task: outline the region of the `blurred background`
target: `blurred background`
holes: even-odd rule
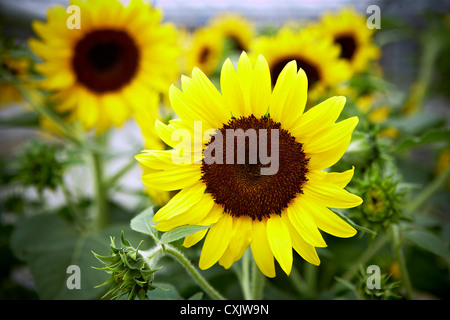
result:
[[[378,61],[382,72],[382,78],[392,89],[392,101],[401,105],[413,91],[414,85],[423,78],[427,76],[426,97],[421,113],[417,116],[405,112],[402,116],[386,120],[386,127],[395,127],[403,133],[399,143],[417,143],[417,147],[399,155],[396,163],[405,183],[416,184],[419,189],[431,182],[439,164],[444,170],[450,161],[450,152],[438,159],[442,151],[448,150],[448,134],[450,115],[449,101],[450,91],[450,58],[447,32],[450,28],[450,2],[445,0],[356,1],[344,0],[222,0],[218,1],[198,0],[161,0],[151,2],[164,12],[164,19],[189,32],[205,25],[218,14],[224,12],[238,13],[254,23],[257,29],[269,33],[288,23],[319,19],[324,12],[332,12],[345,7],[353,7],[362,14],[366,14],[367,6],[376,5],[381,8],[381,29],[376,31],[373,42],[383,51]],[[29,267],[10,246],[10,239],[20,219],[15,212],[18,206],[25,206],[23,197],[38,202],[44,199],[50,208],[61,208],[65,200],[63,190],[44,190],[42,195],[33,188],[20,188],[19,192],[8,184],[8,175],[14,174],[3,169],[9,161],[15,161],[13,157],[26,143],[42,134],[31,123],[37,119],[21,118],[22,123],[16,119],[24,110],[19,104],[0,109],[0,153],[3,179],[0,189],[1,208],[0,225],[0,299],[16,299],[61,298],[56,294],[37,292],[35,281],[36,271],[31,272]],[[12,37],[20,45],[26,46],[28,39],[34,35],[30,25],[32,20],[45,20],[47,9],[56,4],[68,5],[66,1],[0,0],[0,31],[4,37]],[[415,298],[450,298],[449,270],[447,265],[423,248],[406,251],[410,260],[412,282],[419,292]],[[115,191],[111,197],[124,224],[131,219],[142,202],[141,168],[135,166],[120,178],[121,190],[133,190],[129,192]],[[438,218],[424,218],[422,222],[424,227],[437,230],[447,251],[450,238],[450,208],[447,187],[434,198],[437,204],[430,209]],[[129,155],[138,153],[143,143],[141,132],[135,122],[127,122],[122,128],[113,131],[110,138],[117,154]],[[92,184],[84,168],[75,166],[64,178],[68,186],[75,181],[82,184],[88,194]],[[271,284],[276,292],[268,298],[297,298],[295,288],[287,293],[281,289],[287,280],[278,278]],[[129,161],[119,156],[106,164],[111,171],[120,169]],[[426,135],[431,127],[447,133],[435,139]],[[434,40],[444,45],[433,54],[426,49]],[[228,277],[214,269],[209,271],[218,283]],[[180,296],[185,297],[192,293],[192,283],[187,283],[181,290]],[[335,254],[341,254],[350,259],[354,256],[344,254],[345,248],[336,244]],[[168,266],[167,278],[174,267]],[[343,264],[337,266],[335,271],[344,268]],[[328,277],[332,278],[333,271],[328,270]],[[406,140],[411,137],[420,137],[415,140]],[[324,294],[312,298],[328,297]],[[98,298],[91,294],[87,298]],[[430,117],[422,117],[424,112]],[[102,241],[108,243],[107,237]],[[351,246],[355,243],[345,242]]]

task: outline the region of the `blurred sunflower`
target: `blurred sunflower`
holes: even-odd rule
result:
[[[255,56],[260,54],[266,57],[271,72],[272,80],[272,84],[274,84],[281,71],[289,61],[295,60],[298,67],[304,70],[308,76],[309,86],[308,93],[311,100],[314,101],[325,94],[328,90],[334,88],[344,81],[349,79],[351,75],[348,64],[339,58],[339,48],[333,44],[330,37],[319,37],[317,31],[309,28],[302,29],[301,31],[294,31],[284,26],[274,37],[263,36],[256,39],[252,45],[252,51]]]
[[[27,79],[30,75],[29,68],[30,70],[30,59],[26,57],[24,58],[20,58],[12,57],[8,55],[2,55],[0,62],[0,68],[2,75],[0,82],[0,108],[4,107],[12,103],[18,103],[23,101],[23,98],[21,94],[17,89],[13,82],[18,81],[26,85],[30,83]],[[6,79],[3,75],[7,75]]]
[[[206,269],[218,262],[227,269],[240,258],[250,245],[256,264],[267,277],[275,277],[274,256],[286,274],[291,272],[293,260],[292,247],[309,263],[317,265],[321,262],[314,248],[327,246],[319,229],[339,237],[352,237],[357,231],[327,208],[348,208],[360,205],[362,200],[344,189],[353,176],[353,169],[340,173],[328,173],[322,170],[335,164],[348,148],[352,133],[358,122],[358,118],[354,117],[335,123],[345,104],[345,97],[333,97],[303,113],[307,98],[307,77],[302,69],[298,70],[295,60],[288,63],[282,70],[272,92],[269,65],[263,56],[259,56],[253,66],[244,51],[235,70],[229,58],[225,60],[221,72],[221,94],[199,68],[194,68],[191,79],[185,76],[181,78],[182,91],[172,86],[169,93],[171,103],[174,110],[180,118],[173,120],[167,125],[157,121],[156,128],[161,139],[175,149],[160,151],[145,151],[136,157],[141,164],[155,170],[143,177],[144,184],[164,190],[181,190],[153,216],[158,230],[167,231],[182,225],[212,225],[209,229],[198,232],[185,238],[183,245],[189,248],[205,237],[199,263],[200,269]],[[266,129],[266,134],[276,128],[279,135],[279,170],[271,175],[262,175],[260,169],[269,169],[259,161],[255,164],[226,164],[220,157],[218,162],[211,163],[211,156],[216,153],[215,145],[223,146],[223,155],[230,151],[236,154],[236,150],[227,150],[226,142],[218,140],[228,129],[254,129],[259,133],[259,129]],[[187,130],[191,136],[203,137],[200,160],[194,160],[200,155],[197,148],[188,156],[196,162],[174,164],[173,156],[180,153],[178,142],[172,140],[173,133],[180,128]],[[202,128],[195,127],[194,121],[202,121]],[[266,141],[273,140],[268,134]],[[246,158],[249,151],[246,145]]]
[[[70,29],[66,27],[68,16],[64,7],[56,7],[49,10],[47,22],[34,21],[32,25],[40,40],[30,39],[29,44],[34,53],[44,60],[35,68],[47,78],[41,83],[45,89],[55,91],[55,99],[59,102],[57,112],[70,112],[70,118],[79,120],[87,130],[95,126],[100,133],[113,125],[120,126],[131,116],[133,107],[147,105],[149,101],[155,101],[152,96],[166,90],[178,75],[177,59],[179,52],[174,26],[162,23],[162,13],[139,0],[132,0],[126,7],[119,1],[94,0],[88,1],[74,0],[69,4],[76,5],[80,8],[81,29]]]
[[[214,28],[221,36],[225,41],[229,41],[232,50],[239,52],[239,54],[243,51],[248,51],[250,44],[253,39],[255,35],[255,26],[252,22],[241,15],[233,13],[223,13],[214,17],[208,24],[210,27]]]
[[[191,70],[195,67],[200,68],[206,75],[212,75],[217,68],[219,67],[223,53],[223,41],[214,28],[204,27],[200,27],[193,32],[188,41],[186,52],[186,70]]]
[[[325,13],[322,17],[320,22],[315,26],[323,36],[331,36],[334,42],[339,45],[341,49],[340,53],[340,57],[348,61],[354,73],[359,73],[367,70],[368,64],[372,61],[379,58],[380,54],[380,50],[373,42],[374,29],[369,29],[367,26],[366,16],[357,12],[352,8],[345,8],[337,13]]]

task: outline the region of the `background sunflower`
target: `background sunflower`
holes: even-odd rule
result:
[[[272,77],[272,86],[277,78],[281,71],[288,62],[294,60],[297,62],[297,66],[305,71],[308,77],[309,85],[309,94],[311,101],[315,101],[320,97],[350,78],[351,73],[345,62],[339,59],[339,48],[335,46],[329,37],[321,37],[315,30],[306,28],[299,31],[287,27],[279,30],[276,35],[270,36],[263,36],[254,40],[251,47],[251,54],[256,55],[261,54],[265,56],[268,62]]]
[[[367,18],[364,14],[359,13],[353,8],[344,8],[337,12],[329,12],[324,14],[321,18],[320,22],[315,25],[323,36],[331,36],[333,40],[340,48],[340,52],[339,57],[349,62],[351,68],[354,73],[360,73],[369,69],[369,64],[374,61],[380,58],[381,53],[380,48],[375,45],[373,41],[373,37],[375,30],[367,27]]]
[[[120,127],[133,113],[132,109],[156,100],[151,96],[166,91],[178,73],[177,61],[179,50],[175,30],[172,24],[161,24],[162,15],[160,11],[139,0],[133,0],[126,7],[119,1],[93,0],[95,1],[74,1],[70,3],[80,8],[82,28],[78,29],[67,29],[68,16],[64,7],[57,7],[49,10],[47,22],[33,22],[33,29],[41,39],[30,39],[29,44],[32,50],[43,59],[43,63],[36,66],[37,70],[45,76],[41,87],[54,92],[58,112],[70,112],[69,119],[80,121],[87,130],[94,127],[101,133],[113,125]],[[149,109],[157,106],[148,105]]]

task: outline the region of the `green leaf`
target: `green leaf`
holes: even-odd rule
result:
[[[436,130],[431,130],[419,137],[411,137],[407,138],[400,143],[397,147],[396,151],[400,152],[423,144],[439,142],[444,142],[448,143],[450,140],[450,130],[446,129],[434,129]]]
[[[49,214],[40,214],[24,219],[16,228],[11,238],[11,247],[16,256],[25,261],[30,269],[36,289],[41,299],[52,300],[82,299],[87,300],[96,299],[103,295],[106,290],[94,288],[107,280],[109,276],[106,272],[93,269],[100,264],[93,252],[97,252],[100,257],[110,253],[110,248],[107,240],[110,235],[120,236],[121,230],[125,230],[129,236],[133,233],[135,239],[138,234],[133,232],[125,225],[112,225],[97,233],[81,234],[70,224],[58,216]],[[67,280],[72,274],[67,272],[67,268],[71,265],[77,265],[80,269],[80,277],[81,289],[68,289]]]
[[[160,241],[161,244],[166,244],[180,239],[193,234],[199,231],[210,228],[212,226],[210,225],[206,226],[196,225],[184,225],[186,226],[181,226],[164,233],[161,238]]]
[[[152,221],[154,214],[154,207],[149,207],[140,213],[131,220],[130,227],[135,231],[145,234],[149,235],[157,241],[158,241],[157,234],[157,230],[153,227],[157,224]]]
[[[196,293],[187,299],[188,300],[202,300],[203,298],[203,294],[204,296],[203,292],[198,292]]]
[[[450,259],[450,252],[447,246],[442,239],[430,232],[426,231],[416,230],[412,230],[414,231],[405,232],[404,237],[408,240],[412,242],[416,245],[421,248],[444,258]]]
[[[160,290],[147,291],[147,297],[151,300],[181,300],[183,299],[176,289],[172,284],[166,283],[156,283],[154,287]]]

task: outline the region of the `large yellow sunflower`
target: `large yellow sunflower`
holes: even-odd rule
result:
[[[339,58],[339,47],[335,46],[330,37],[321,37],[315,29],[310,28],[306,28],[296,31],[288,27],[282,27],[275,36],[262,36],[256,39],[252,45],[252,55],[255,57],[260,54],[267,59],[271,73],[273,85],[284,66],[290,61],[295,60],[297,64],[298,68],[302,68],[306,73],[309,81],[309,88],[308,93],[312,102],[326,94],[328,90],[333,89],[351,77],[351,71],[346,62]]]
[[[367,27],[366,15],[358,13],[354,8],[348,8],[344,8],[340,11],[335,13],[325,13],[322,17],[320,22],[315,26],[323,36],[331,36],[334,42],[341,47],[340,57],[348,61],[354,73],[358,73],[366,70],[370,62],[380,57],[380,50],[373,42],[373,35],[375,30]]]
[[[339,237],[352,237],[357,231],[328,208],[348,208],[358,206],[363,200],[343,189],[353,177],[353,169],[340,173],[329,173],[323,170],[337,163],[347,148],[359,118],[354,117],[335,123],[345,104],[345,97],[333,97],[303,113],[307,98],[307,77],[302,69],[298,70],[295,60],[288,63],[282,70],[272,92],[269,65],[263,56],[259,56],[253,66],[244,51],[235,70],[229,58],[223,64],[220,81],[221,94],[199,68],[194,68],[191,78],[183,76],[181,80],[182,91],[172,86],[169,93],[171,104],[180,119],[173,120],[167,125],[157,121],[156,128],[160,137],[174,149],[162,151],[148,150],[136,156],[137,160],[155,171],[143,176],[144,184],[164,190],[181,190],[153,216],[158,230],[167,231],[182,225],[203,225],[212,227],[186,237],[183,244],[189,248],[205,237],[199,263],[200,269],[206,269],[218,262],[227,269],[240,258],[250,245],[256,264],[267,277],[275,277],[274,256],[286,274],[290,273],[293,261],[292,248],[310,263],[317,265],[321,262],[314,248],[327,246],[319,229]],[[245,144],[245,161],[228,163],[228,154],[232,160],[239,152],[235,144],[228,145],[223,137],[230,131],[236,133],[241,129],[244,134],[255,130],[260,148],[270,149],[271,157],[278,152],[278,159],[268,162],[260,155],[256,162],[250,159],[250,143]],[[174,141],[181,131],[185,134],[182,142]],[[178,156],[182,156],[186,160],[178,164]]]
[[[153,95],[166,91],[178,76],[177,60],[179,53],[174,25],[161,23],[162,15],[160,11],[151,7],[140,0],[132,0],[126,7],[119,0],[92,0],[88,1],[72,0],[70,4],[80,7],[80,29],[71,29],[67,27],[67,21],[70,15],[62,5],[48,10],[47,22],[33,21],[33,28],[41,39],[30,39],[29,44],[34,53],[43,59],[43,63],[37,66],[37,70],[46,77],[42,84],[44,88],[56,92],[54,98],[59,102],[58,111],[70,113],[72,119],[79,120],[87,129],[95,127],[101,132],[112,125],[120,126],[131,116],[133,107],[149,103]]]

